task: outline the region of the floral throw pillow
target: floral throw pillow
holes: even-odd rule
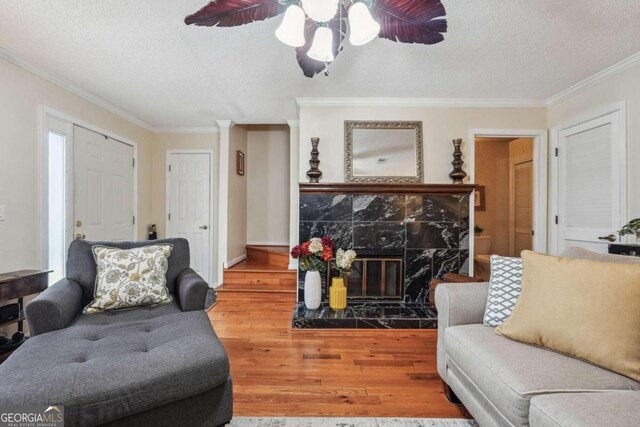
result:
[[[173,247],[169,244],[162,244],[129,249],[128,250],[96,245],[91,248],[96,262],[97,271],[94,294],[94,300],[84,308],[83,313],[88,314],[120,309],[166,303],[172,300],[166,285],[166,274],[168,266],[168,259]]]

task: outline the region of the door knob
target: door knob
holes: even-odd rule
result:
[[[615,242],[617,239],[616,235],[612,234],[607,235],[609,236],[602,236],[597,238],[601,240],[606,240],[610,242]]]
[[[206,225],[202,225],[198,227],[201,229],[206,230],[208,229],[208,226]]]
[[[78,233],[75,235],[75,239],[84,240],[86,237],[86,235],[82,233]]]

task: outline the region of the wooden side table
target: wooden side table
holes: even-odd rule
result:
[[[18,271],[0,274],[0,305],[10,300],[18,299],[19,313],[17,318],[0,323],[0,327],[4,327],[13,324],[17,323],[19,331],[23,331],[23,323],[25,319],[24,308],[24,297],[44,291],[48,286],[48,274],[52,271],[48,270],[21,270]],[[0,363],[10,355],[13,350],[3,352],[0,349]]]

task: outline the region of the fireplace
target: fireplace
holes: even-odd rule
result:
[[[347,289],[347,299],[355,301],[403,300],[404,295],[403,274],[403,253],[397,254],[359,254],[352,266],[352,271],[345,279],[345,285]],[[339,273],[333,268],[327,268],[327,286],[330,286],[333,277],[337,277]],[[330,294],[327,289],[326,295]]]
[[[359,255],[346,282],[349,301],[345,310],[331,310],[328,297],[331,280],[337,273],[331,270],[321,275],[323,299],[320,309],[307,309],[304,302],[305,271],[298,270],[298,301],[294,309],[292,328],[385,328],[431,329],[437,327],[437,313],[428,303],[429,282],[433,278],[440,278],[448,272],[467,274],[469,265],[469,224],[470,196],[474,185],[422,184],[327,183],[308,184],[301,183],[300,187],[299,212],[299,243],[314,237],[329,236],[336,242],[336,247],[346,249],[353,248]]]

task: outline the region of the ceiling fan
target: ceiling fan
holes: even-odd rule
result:
[[[282,42],[296,49],[298,63],[306,77],[312,77],[326,70],[341,50],[349,29],[349,42],[356,46],[363,45],[378,37],[402,43],[436,44],[445,39],[442,33],[447,32],[446,12],[440,0],[213,0],[197,12],[184,18],[187,25],[230,27],[239,26],[285,14],[280,25],[275,32],[275,36]]]

